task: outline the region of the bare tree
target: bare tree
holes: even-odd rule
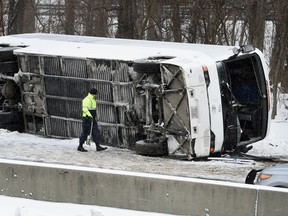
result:
[[[4,34],[4,27],[3,12],[3,2],[4,1],[0,0],[0,36],[3,36]]]
[[[243,18],[241,16],[241,6],[233,0],[213,0],[205,1],[205,5],[202,0],[186,0],[185,6],[181,5],[182,10],[186,10],[179,13],[185,17],[181,19],[185,22],[184,29],[182,27],[182,34],[188,42],[199,43],[213,44],[217,44],[234,45],[236,40],[240,38],[241,30],[240,26]],[[243,27],[243,31],[245,30]]]
[[[137,14],[136,16],[137,7],[136,9],[137,1],[135,0],[132,1],[128,0],[119,0],[118,20],[118,28],[116,36],[118,38],[129,38],[133,39],[138,37],[136,36],[135,32],[135,25]]]
[[[162,4],[162,0],[139,0],[137,6],[137,10],[136,14],[137,18],[135,24],[136,30],[136,34],[138,39],[157,40],[161,40],[161,26]]]
[[[13,31],[14,27],[13,24],[15,21],[14,22],[15,16],[14,14],[16,13],[15,4],[16,6],[16,0],[11,0],[7,3],[9,3],[8,8],[8,24],[7,28],[8,30],[8,34],[13,34],[14,30]]]
[[[76,8],[77,0],[65,0],[65,25],[64,30],[65,28],[65,34],[67,34],[74,35],[75,31],[75,27],[74,25],[75,21],[76,17],[75,19],[76,11],[75,13]]]
[[[28,33],[35,32],[35,14],[36,16],[35,7],[35,0],[20,0],[14,1],[16,0],[12,0],[10,1],[9,2],[9,22],[8,33],[11,34],[24,33]]]
[[[147,39],[150,40],[161,40],[161,1],[153,0],[146,0],[147,16]],[[139,38],[144,38],[143,36]]]
[[[172,7],[172,27],[173,37],[175,42],[182,42],[181,24],[181,20],[180,9],[179,10],[180,5],[179,0],[173,0],[175,1],[171,1],[170,3]]]
[[[265,17],[267,12],[266,11],[267,0],[248,0],[247,4],[248,6],[247,16],[248,20],[249,30],[249,43],[256,46],[258,49],[263,50],[264,40],[265,25],[266,17]]]
[[[85,15],[86,17],[84,18],[85,22],[85,34],[91,36],[95,36],[108,37],[108,12],[112,6],[110,2],[110,4],[105,1],[107,0],[100,0],[96,1],[92,0],[86,0],[85,5],[83,9],[84,12],[85,10]]]
[[[41,32],[50,33],[63,34],[66,32],[65,29],[66,16],[67,11],[65,8],[65,1],[63,0],[37,0],[36,3],[37,12],[36,21],[36,31]],[[75,29],[75,25],[74,23],[74,27]]]
[[[188,6],[189,8],[189,12],[185,18],[184,17],[184,22],[186,22],[186,24],[183,30],[182,29],[183,35],[184,35],[187,42],[192,43],[196,43],[198,38],[198,28],[200,25],[199,12],[198,7],[199,9],[199,0],[197,0],[189,2]]]
[[[96,10],[97,14],[96,12],[95,25],[96,23],[97,27],[95,30],[95,34],[96,36],[107,37],[108,35],[108,12],[106,2],[105,0],[101,0],[97,1]],[[112,6],[113,5],[109,6],[112,7]]]
[[[275,12],[274,18],[275,18],[276,33],[273,46],[272,55],[270,63],[271,69],[270,75],[272,84],[273,96],[273,102],[272,119],[274,119],[277,114],[277,100],[278,86],[281,80],[281,76],[285,71],[287,67],[287,63],[288,53],[288,2],[280,1],[275,1],[275,6],[273,11]]]

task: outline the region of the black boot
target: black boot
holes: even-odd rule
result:
[[[96,147],[96,151],[102,151],[107,149],[107,147],[98,146],[100,147]]]
[[[83,152],[87,152],[87,150],[83,148],[83,144],[79,144],[78,148],[77,149],[78,151]]]
[[[103,147],[99,145],[101,144],[97,143],[96,144],[96,151],[102,151],[107,149],[107,147]]]

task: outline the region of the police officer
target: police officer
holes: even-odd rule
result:
[[[87,152],[87,150],[83,148],[83,145],[87,138],[90,133],[91,128],[91,124],[93,124],[92,127],[92,138],[96,145],[96,151],[100,151],[108,149],[105,147],[100,146],[100,139],[101,137],[97,122],[95,116],[96,118],[96,108],[97,104],[96,100],[97,94],[97,89],[93,88],[92,88],[88,94],[82,101],[82,115],[83,119],[82,126],[82,133],[79,139],[79,145],[77,149],[79,151],[83,152]]]

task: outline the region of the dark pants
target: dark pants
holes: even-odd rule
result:
[[[82,145],[83,145],[85,141],[86,141],[89,134],[90,134],[91,124],[92,123],[89,119],[83,118],[82,127],[82,133],[79,139],[79,144]],[[99,145],[100,140],[101,136],[100,131],[99,132],[97,121],[95,121],[93,122],[92,135],[93,141],[97,144],[95,145]]]

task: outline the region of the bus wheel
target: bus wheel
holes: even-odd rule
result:
[[[155,74],[160,73],[160,63],[163,61],[168,60],[174,58],[173,56],[153,56],[155,57],[151,57],[144,59],[135,60],[133,63],[133,70],[138,73]]]
[[[0,111],[0,128],[6,129],[12,131],[17,131],[22,132],[24,129],[23,123],[21,118],[22,116],[22,114],[17,112],[12,112],[14,111],[8,112]]]
[[[168,155],[168,152],[166,144],[162,142],[162,143],[151,142],[147,142],[143,140],[140,140],[136,142],[135,146],[135,150],[137,154],[147,156],[163,156]]]
[[[155,74],[160,73],[160,64],[157,62],[148,62],[143,59],[143,60],[134,61],[133,66],[133,70],[138,73]]]

